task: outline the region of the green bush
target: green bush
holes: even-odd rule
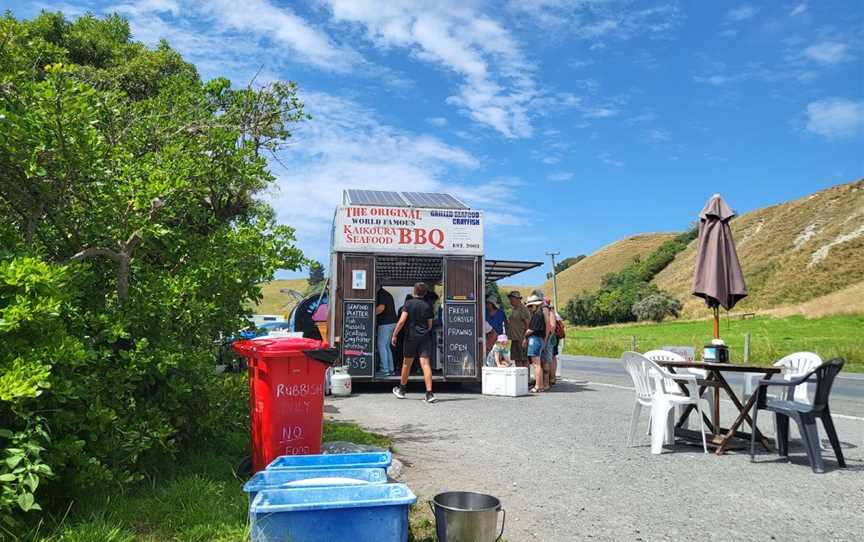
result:
[[[575,325],[595,326],[635,321],[637,317],[634,307],[645,299],[660,295],[666,295],[650,282],[662,270],[697,236],[698,230],[693,228],[662,244],[643,260],[638,257],[630,264],[617,272],[608,274],[602,278],[600,289],[594,292],[587,292],[569,300],[562,315]]]
[[[657,322],[661,322],[668,316],[677,318],[683,306],[681,302],[666,292],[661,292],[647,296],[633,305],[632,311],[639,321],[649,320]]]
[[[121,17],[67,19],[45,12],[32,21],[18,21],[8,14],[0,18],[0,253],[0,458],[6,465],[0,467],[0,528],[13,532],[25,523],[33,524],[40,505],[65,509],[71,499],[97,485],[125,485],[139,480],[207,441],[249,425],[235,413],[247,410],[237,383],[214,374],[215,339],[245,326],[250,302],[261,298],[258,284],[271,278],[276,268],[295,269],[303,263],[292,229],[275,223],[273,210],[258,198],[273,181],[263,154],[280,149],[291,134],[289,126],[306,118],[292,83],[273,83],[262,88],[233,89],[228,80],[201,81],[196,71],[164,42],[152,50],[130,40],[129,26]]]

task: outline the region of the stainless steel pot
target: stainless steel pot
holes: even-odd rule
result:
[[[437,538],[439,542],[496,542],[503,535],[506,512],[501,506],[499,499],[489,495],[470,492],[447,492],[436,495],[430,503],[435,518]],[[500,533],[497,528],[497,519],[499,510],[502,514],[502,520]]]

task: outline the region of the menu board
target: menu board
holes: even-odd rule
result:
[[[476,326],[476,303],[445,303],[443,314],[445,366],[444,371],[447,376],[476,376],[477,367],[476,356],[477,347]]]
[[[374,301],[344,301],[343,308],[342,358],[343,365],[352,376],[373,376],[375,363],[373,350],[374,334]]]

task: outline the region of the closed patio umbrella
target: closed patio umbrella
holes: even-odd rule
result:
[[[739,301],[747,296],[747,290],[734,243],[729,222],[735,214],[719,194],[714,194],[699,214],[700,219],[698,239],[698,246],[692,294],[705,299],[707,306],[714,310],[714,338],[719,338],[719,307],[729,310]]]

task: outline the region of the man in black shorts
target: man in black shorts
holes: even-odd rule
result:
[[[395,346],[397,337],[402,329],[405,328],[405,336],[403,344],[403,361],[399,386],[393,388],[394,395],[401,399],[405,399],[405,389],[414,359],[419,356],[424,377],[426,392],[425,401],[433,404],[436,400],[432,392],[432,375],[430,359],[432,345],[431,334],[433,319],[433,311],[430,305],[423,299],[428,290],[426,285],[422,282],[414,284],[413,299],[407,300],[398,319],[391,343]]]

